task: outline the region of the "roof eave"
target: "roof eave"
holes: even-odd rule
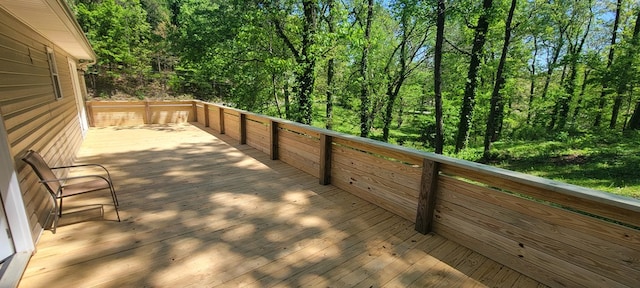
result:
[[[78,60],[81,64],[88,65],[95,63],[97,56],[93,50],[89,41],[82,30],[69,6],[62,0],[36,0],[28,1],[0,0],[0,9],[4,10],[70,55]]]

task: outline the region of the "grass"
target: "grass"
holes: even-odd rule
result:
[[[574,137],[567,137],[564,141],[550,140],[528,141],[514,141],[498,142],[494,144],[490,160],[481,159],[482,149],[476,148],[468,149],[459,155],[468,160],[482,162],[498,167],[560,181],[633,198],[640,199],[640,133],[636,132],[624,134],[610,132],[605,135],[588,134]]]
[[[445,155],[476,162],[481,162],[494,166],[563,182],[634,198],[640,199],[640,132],[623,133],[607,130],[599,132],[570,135],[564,132],[549,136],[552,139],[517,141],[494,142],[491,159],[483,159],[482,139],[470,141],[470,145],[480,146],[466,149],[457,154],[453,154],[453,147],[445,147]],[[390,133],[390,143],[432,152],[432,148],[423,146],[429,135],[424,134],[429,116],[421,116],[405,118],[406,123],[399,129],[394,126]],[[359,120],[354,116],[355,111],[337,105],[334,109],[334,119],[339,119],[343,121],[334,121],[333,130],[359,136]],[[381,129],[372,128],[370,138],[381,140]],[[315,105],[314,115],[324,115],[324,106]],[[324,119],[324,117],[314,117],[314,127],[324,127],[324,123],[316,119]]]

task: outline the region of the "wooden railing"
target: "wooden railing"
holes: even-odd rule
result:
[[[471,162],[308,126],[205,102],[192,101],[188,102],[146,102],[130,103],[88,102],[93,126],[188,122],[196,122],[237,140],[318,178],[321,184],[331,184],[356,195],[415,223],[417,230],[423,233],[433,232],[444,236],[532,278],[553,287],[635,287],[640,280],[640,201],[594,190]]]

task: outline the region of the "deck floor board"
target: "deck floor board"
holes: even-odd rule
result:
[[[323,186],[313,177],[246,145],[199,125],[178,125],[91,129],[78,155],[77,163],[103,163],[111,170],[118,193],[122,222],[117,222],[108,192],[101,195],[95,193],[69,198],[65,202],[65,213],[56,234],[44,231],[19,287],[342,287],[423,287],[427,286],[455,287],[538,287],[539,283],[439,235],[422,235],[414,231],[412,223],[331,185]]]

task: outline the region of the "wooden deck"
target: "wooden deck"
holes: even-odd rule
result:
[[[268,155],[197,125],[148,126],[132,128],[91,128],[76,162],[96,162],[106,164],[112,172],[118,193],[123,222],[116,222],[108,193],[68,199],[58,233],[44,231],[19,287],[302,287],[544,287],[537,282],[439,235],[423,235],[415,232],[413,223],[330,185],[320,186],[317,179],[279,161],[270,160]]]

